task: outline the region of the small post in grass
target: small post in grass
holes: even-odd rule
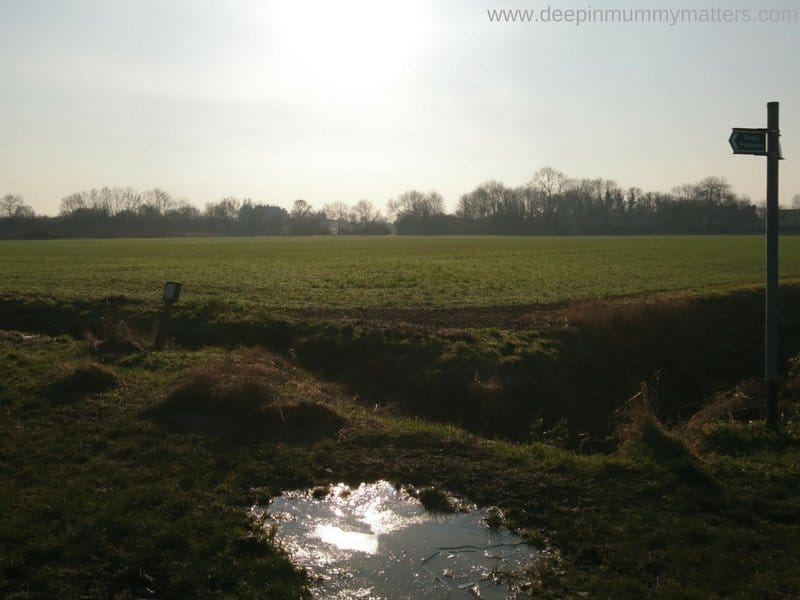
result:
[[[180,295],[181,287],[181,283],[173,282],[165,282],[163,293],[164,307],[159,322],[155,345],[156,349],[161,350],[164,348],[168,335],[172,307],[177,301]]]
[[[779,102],[769,102],[768,107],[767,129],[734,129],[729,142],[735,154],[747,154],[767,157],[766,245],[765,364],[766,422],[770,428],[777,428],[779,419],[777,398],[778,364],[777,340],[778,336],[778,231],[779,161],[783,159],[780,142]]]

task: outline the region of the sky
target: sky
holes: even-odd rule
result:
[[[367,199],[379,207],[406,190],[439,191],[452,211],[459,197],[487,180],[499,180],[512,187],[528,182],[540,167],[552,166],[575,178],[608,178],[624,186],[659,192],[712,175],[726,178],[737,192],[760,204],[765,196],[765,158],[732,155],[727,141],[732,127],[766,127],[766,102],[780,100],[782,139],[781,203],[788,206],[800,185],[800,86],[795,67],[800,51],[800,22],[758,22],[760,10],[800,8],[796,2],[727,0],[716,4],[612,0],[539,2],[494,0],[323,0],[209,1],[187,0],[0,0],[0,194],[19,193],[40,214],[56,214],[62,197],[74,192],[107,186],[161,188],[200,207],[229,195],[286,207],[301,197],[318,209],[327,202]],[[696,22],[658,23],[554,22],[554,11],[595,9],[736,9],[753,11],[754,22]],[[534,9],[539,22],[490,22],[488,9]]]

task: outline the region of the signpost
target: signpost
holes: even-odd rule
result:
[[[768,129],[753,129],[735,128],[729,140],[729,142],[735,154],[768,155]]]
[[[163,293],[164,307],[159,322],[156,339],[155,346],[158,350],[164,349],[168,335],[172,307],[179,299],[181,288],[181,283],[169,281],[165,283]]]
[[[737,128],[733,129],[729,142],[735,154],[745,154],[767,157],[766,247],[766,304],[765,333],[765,372],[766,420],[769,427],[776,428],[778,423],[777,389],[778,367],[777,337],[778,333],[778,223],[779,161],[783,159],[780,145],[779,102],[770,102],[767,106],[768,110],[767,129],[753,129]]]

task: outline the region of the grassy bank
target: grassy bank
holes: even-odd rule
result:
[[[264,311],[235,302],[185,301],[175,307],[171,329],[172,344],[181,348],[260,346],[282,355],[290,355],[297,364],[322,379],[340,383],[365,406],[378,405],[402,414],[458,425],[483,436],[528,441],[545,430],[567,426],[571,447],[583,444],[584,450],[608,451],[615,410],[645,382],[654,390],[654,410],[668,424],[689,418],[712,395],[744,380],[761,378],[763,359],[763,291],[758,288],[740,288],[703,296],[661,295],[570,303],[548,307],[522,306],[488,309],[329,309]],[[0,296],[0,328],[15,329],[35,334],[66,335],[95,344],[100,354],[141,349],[153,342],[159,305],[120,297],[96,301],[72,301],[44,296]],[[800,286],[783,285],[781,295],[781,362],[800,352]]]
[[[146,348],[157,306],[120,298],[97,302],[6,295],[0,302],[0,407],[2,411],[0,500],[4,517],[0,532],[0,594],[10,598],[209,597],[302,598],[306,582],[268,535],[248,520],[247,508],[287,489],[383,479],[455,492],[482,504],[501,506],[506,522],[551,556],[527,576],[529,591],[543,597],[790,597],[800,593],[796,558],[800,553],[800,430],[794,413],[800,393],[800,365],[790,358],[797,339],[796,288],[784,289],[784,380],[781,394],[789,420],[783,433],[768,432],[759,423],[758,353],[758,290],[750,289],[700,298],[657,297],[498,311],[319,312],[240,313],[235,305],[189,302],[176,311],[172,347],[160,353]],[[692,378],[700,363],[709,368]]]

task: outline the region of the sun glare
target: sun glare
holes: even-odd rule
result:
[[[323,1],[289,2],[274,3],[270,11],[270,20],[276,54],[285,82],[317,97],[329,99],[341,98],[350,100],[356,97],[379,95],[401,80],[420,57],[424,46],[428,21],[421,2],[385,3],[366,0],[340,0],[336,2]]]

